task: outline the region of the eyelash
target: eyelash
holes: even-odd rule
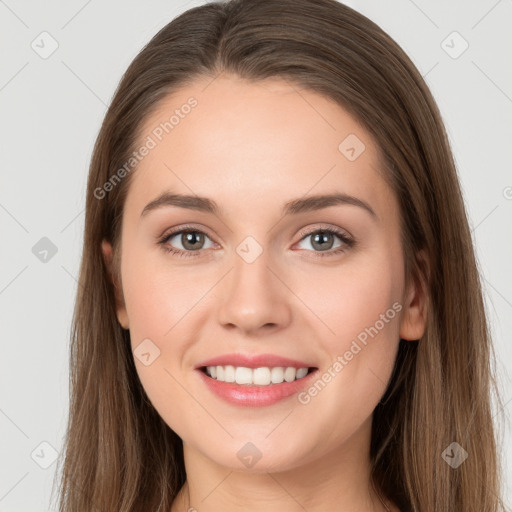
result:
[[[332,228],[318,228],[303,234],[300,241],[307,237],[317,233],[323,233],[336,235],[345,244],[333,250],[325,251],[311,251],[316,253],[316,257],[322,258],[335,256],[344,251],[355,246],[355,240],[349,237],[342,231]],[[185,251],[176,249],[171,246],[166,245],[168,241],[176,235],[186,232],[203,234],[209,238],[208,234],[201,230],[190,226],[185,226],[180,229],[164,235],[158,242],[159,244],[165,252],[174,254],[179,257],[198,257],[203,250],[191,251]]]

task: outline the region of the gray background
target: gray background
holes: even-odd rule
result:
[[[3,243],[0,253],[0,327],[1,331],[0,386],[0,512],[50,511],[49,500],[55,469],[54,452],[61,451],[67,416],[69,332],[82,244],[86,179],[93,143],[120,76],[143,45],[177,14],[202,2],[156,1],[151,2],[58,0],[48,2],[0,0],[1,66],[0,70],[1,148],[0,222]],[[495,339],[499,378],[507,419],[512,407],[511,353],[512,309],[511,235],[512,199],[511,147],[512,137],[512,0],[453,1],[395,0],[386,2],[353,0],[347,3],[379,24],[404,48],[428,82],[443,115],[457,163],[483,277],[487,307]],[[502,428],[505,481],[512,481],[510,422]],[[59,46],[53,54],[43,59],[40,54],[51,49],[52,37]],[[510,488],[506,494],[507,503],[512,502]],[[39,36],[45,30],[52,36]]]

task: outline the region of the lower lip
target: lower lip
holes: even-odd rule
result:
[[[241,385],[234,383],[222,382],[210,377],[199,368],[198,371],[204,382],[214,394],[231,404],[240,406],[255,407],[269,406],[289,397],[299,392],[310,383],[311,379],[315,376],[318,370],[316,369],[312,371],[302,378],[291,382],[285,382],[278,384],[271,384],[267,386]]]

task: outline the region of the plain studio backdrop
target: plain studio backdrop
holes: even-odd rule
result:
[[[1,144],[0,224],[2,229],[0,260],[0,327],[1,331],[0,386],[0,512],[47,511],[56,465],[55,456],[61,451],[67,418],[69,337],[83,237],[86,180],[93,144],[107,108],[123,72],[144,44],[176,15],[201,3],[171,0],[135,1],[54,0],[49,2],[0,0],[1,66],[0,70]],[[401,0],[354,0],[346,3],[376,22],[400,44],[424,76],[438,104],[450,138],[466,202],[483,280],[487,308],[496,346],[499,377],[507,419],[512,408],[512,270],[512,165],[512,30],[512,0],[451,1]],[[512,482],[511,429],[508,421],[502,431],[505,481]],[[510,485],[504,500],[512,502]]]

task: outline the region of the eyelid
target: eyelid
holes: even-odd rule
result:
[[[211,235],[208,229],[201,225],[185,224],[186,225],[181,225],[166,229],[158,238],[160,240],[168,238],[173,235],[175,235],[183,231],[196,231],[201,232],[208,236],[213,242],[216,237]]]
[[[345,229],[335,225],[324,223],[320,223],[311,227],[307,227],[300,230],[298,234],[300,241],[306,236],[321,230],[330,230],[342,233],[348,238],[352,239],[354,238],[350,232]]]

